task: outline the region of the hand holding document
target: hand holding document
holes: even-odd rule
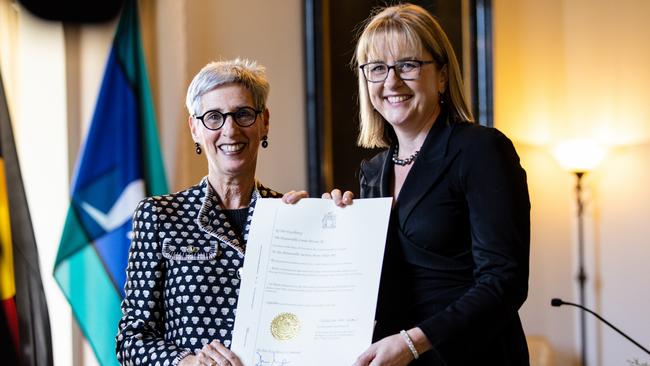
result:
[[[343,208],[335,206],[331,200],[304,199],[294,205],[283,204],[280,199],[261,199],[257,201],[247,246],[232,344],[231,348],[246,366],[327,366],[349,365],[371,344],[380,275],[392,198],[355,200],[353,205]]]

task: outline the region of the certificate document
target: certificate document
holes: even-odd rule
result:
[[[332,200],[314,199],[303,199],[294,205],[283,204],[280,199],[259,199],[256,204],[247,245],[231,349],[239,356],[245,366],[328,366],[351,365],[371,343],[380,276],[392,198],[356,199],[352,205],[342,208],[335,206]]]

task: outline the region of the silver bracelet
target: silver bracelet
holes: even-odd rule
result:
[[[415,360],[419,359],[419,354],[412,340],[408,334],[405,330],[400,330],[400,334],[403,338],[409,350],[412,354]]]

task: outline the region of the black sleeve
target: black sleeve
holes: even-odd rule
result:
[[[116,341],[116,350],[118,361],[123,365],[176,365],[180,360],[192,351],[177,347],[174,343],[165,341],[164,336],[165,330],[163,308],[164,261],[161,245],[158,240],[157,213],[154,199],[144,199],[138,206],[133,217],[133,236],[128,258],[127,277],[125,287],[125,298],[121,303],[122,317],[119,323]]]
[[[530,205],[525,172],[520,164],[518,156],[510,140],[496,129],[481,129],[473,132],[468,145],[463,147],[460,161],[458,181],[466,200],[469,216],[472,255],[474,262],[474,284],[466,293],[442,311],[418,325],[435,347],[442,347],[452,340],[488,339],[499,331],[499,327],[509,323],[517,316],[517,311],[527,297],[528,286],[530,231]]]

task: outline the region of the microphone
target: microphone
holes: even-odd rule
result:
[[[612,324],[599,315],[593,311],[579,304],[564,301],[558,298],[553,298],[551,301],[551,305],[554,307],[558,307],[564,305],[568,305],[577,307],[593,315],[600,320],[631,342],[637,346],[650,355],[650,351],[634,340],[629,336],[620,330]]]

